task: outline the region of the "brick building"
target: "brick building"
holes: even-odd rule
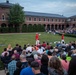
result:
[[[55,30],[53,29],[58,30],[62,30],[67,28],[71,26],[76,26],[76,15],[68,18],[63,16],[64,15],[55,14],[45,13],[33,12],[25,11],[25,18],[26,16],[24,24],[29,25],[31,24],[32,25],[38,24],[46,26],[45,27],[45,29],[51,30]],[[14,5],[14,4],[8,2],[10,1],[6,0],[6,2],[2,3],[0,3],[0,27],[9,27],[10,26],[9,22],[8,24],[8,18],[7,14],[9,11],[10,7]],[[13,25],[11,25],[11,26],[15,26]]]

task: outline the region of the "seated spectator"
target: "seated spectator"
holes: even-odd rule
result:
[[[26,56],[21,54],[20,56],[20,60],[22,64],[22,68],[28,67],[28,63],[26,59]]]
[[[19,49],[19,44],[15,44],[17,45],[12,49],[13,53],[15,49],[16,50],[18,51]]]
[[[41,61],[36,53],[34,56],[34,60],[38,62],[39,64],[40,65],[41,65]]]
[[[16,70],[15,70],[13,75],[20,75],[21,69],[22,71],[21,65],[22,67],[22,64],[19,60],[16,64]]]
[[[37,51],[39,54],[43,54],[43,48],[42,50],[41,45]]]
[[[48,51],[47,56],[48,54],[49,61],[52,57],[52,52]]]
[[[62,55],[61,59],[62,57],[61,63],[63,68],[67,71],[68,71],[69,63],[70,62],[66,60],[66,55]]]
[[[22,55],[26,56],[26,51],[24,49],[21,54]]]
[[[8,67],[9,75],[13,75],[15,70],[16,70],[16,62],[18,61],[15,60],[16,58],[14,54],[11,59],[13,60],[8,64]]]
[[[42,45],[45,49],[46,46],[46,43],[44,41]]]
[[[40,71],[46,75],[48,75],[48,63],[49,59],[47,55],[42,55],[41,62],[41,67]]]
[[[35,60],[32,59],[30,59],[29,58],[28,63],[29,66],[25,68],[23,69],[22,70],[20,74],[21,75],[34,75],[34,74],[31,67],[30,66],[31,66],[31,62]]]
[[[38,54],[35,48],[34,48],[31,54],[33,55]]]
[[[33,71],[35,75],[44,75],[44,74],[40,72],[40,66],[38,62],[34,61],[31,63],[32,71]]]
[[[26,50],[27,46],[26,48],[26,44],[25,43],[23,49]]]
[[[16,60],[19,60],[19,56],[20,57],[18,52],[16,51],[18,50],[14,50],[13,56],[14,54],[16,58]]]
[[[4,50],[1,55],[1,57],[5,57],[4,56],[6,52],[9,56],[9,51],[8,53],[7,48],[4,48]]]
[[[7,48],[7,51],[12,51],[12,47],[10,43]]]
[[[54,56],[50,59],[49,65],[49,69],[48,67],[49,73],[51,75],[68,75],[66,70],[63,69],[60,61],[59,58],[58,58]]]
[[[26,52],[30,51],[31,53],[32,51],[32,46],[28,44],[28,47],[26,48]]]

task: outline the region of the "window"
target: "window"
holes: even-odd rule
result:
[[[50,21],[49,18],[48,21]]]
[[[53,22],[53,19],[52,20]]]
[[[31,21],[31,18],[29,18],[29,21]]]
[[[34,21],[36,21],[36,18],[34,18]]]
[[[54,20],[57,22],[57,19]]]
[[[2,20],[5,20],[5,17],[3,13],[2,18]]]
[[[43,20],[45,21],[45,17]]]
[[[75,19],[74,20],[75,22]]]
[[[60,18],[59,21],[60,23]]]
[[[64,19],[61,21],[64,22]]]
[[[41,21],[41,19],[39,17],[39,21]]]

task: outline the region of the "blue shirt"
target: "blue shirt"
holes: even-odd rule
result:
[[[34,74],[31,67],[27,67],[23,69],[22,70],[20,74],[21,75],[34,75]]]
[[[16,62],[18,61],[12,60],[8,65],[8,70],[10,75],[14,75],[13,74],[16,69]]]

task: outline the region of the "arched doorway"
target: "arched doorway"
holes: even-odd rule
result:
[[[64,29],[64,25],[62,25],[62,31]]]
[[[67,23],[66,28],[69,28],[69,24],[68,25]]]
[[[3,23],[2,22],[1,27],[6,27],[6,25],[7,24]]]
[[[46,31],[47,29],[47,27],[44,23],[43,25],[45,29]]]
[[[8,32],[13,32],[13,24],[8,24]]]
[[[16,25],[14,25],[15,32],[19,32],[20,31],[20,27],[17,23]]]
[[[57,30],[57,23],[55,26],[55,30]]]
[[[48,23],[47,28],[48,32],[50,29],[50,25]]]
[[[1,25],[0,32],[2,33],[6,33],[7,32],[6,25],[7,24],[3,23]]]
[[[59,29],[61,30],[61,25],[59,25]]]
[[[51,28],[52,32],[54,29],[54,25],[52,23]]]

